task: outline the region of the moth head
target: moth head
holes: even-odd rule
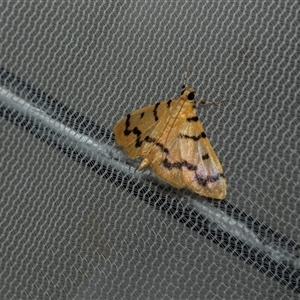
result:
[[[182,97],[189,101],[194,101],[194,94],[195,92],[193,88],[184,88],[181,93]]]

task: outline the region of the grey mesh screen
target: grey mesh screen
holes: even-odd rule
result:
[[[300,179],[299,138],[300,134],[299,29],[299,1],[196,1],[0,1],[0,77],[1,139],[0,230],[1,236],[0,299],[296,299],[300,290]],[[135,169],[139,162],[128,158],[114,143],[112,128],[119,119],[131,111],[164,100],[178,97],[185,68],[189,70],[188,85],[194,87],[198,99],[213,101],[226,100],[222,104],[197,107],[198,115],[223,166],[228,182],[228,194],[225,201],[216,201],[199,196],[185,189],[179,190],[158,179],[150,169],[140,172]]]

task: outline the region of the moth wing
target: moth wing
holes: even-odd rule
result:
[[[175,166],[173,167],[168,166],[168,163],[174,163],[172,164],[181,163],[182,157],[180,150],[180,142],[178,138],[182,125],[179,119],[175,119],[172,127],[166,130],[165,125],[170,120],[163,120],[163,122],[159,122],[154,131],[153,136],[157,135],[160,132],[164,132],[159,141],[158,146],[152,147],[151,151],[148,154],[147,159],[151,162],[151,166],[156,173],[163,179],[167,181],[177,188],[182,188],[186,186],[186,184],[183,177],[184,175],[181,168]]]
[[[160,141],[160,147],[153,147],[148,154],[147,158],[155,172],[162,178],[170,183],[174,186],[180,188],[186,187],[203,196],[218,199],[225,199],[227,186],[222,167],[209,141],[204,132],[202,125],[199,120],[195,121],[187,121],[187,115],[184,118],[175,120],[168,134],[162,135]],[[164,122],[159,122],[152,133],[154,136],[164,128]]]
[[[199,194],[207,197],[219,199],[224,199],[226,196],[227,187],[226,180],[223,174],[223,169],[204,131],[202,124],[198,121],[196,122],[186,122],[184,127],[181,130],[179,138],[179,144],[182,160],[187,161],[188,162],[187,167],[182,167],[183,178],[187,186],[194,191]],[[195,165],[197,167],[196,172],[188,169],[192,169]]]
[[[162,119],[167,118],[166,114],[168,114],[167,103],[169,101],[164,101],[153,105],[151,105],[137,110],[129,114],[118,122],[114,127],[114,131],[115,137],[117,144],[123,147],[125,151],[130,157],[135,158],[141,156],[145,156],[147,153],[147,149],[152,145],[146,141],[147,137],[151,137],[154,129],[157,126],[158,120]]]

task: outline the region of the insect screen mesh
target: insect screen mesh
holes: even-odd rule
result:
[[[1,238],[0,299],[62,299],[293,299],[300,293],[299,140],[300,131],[299,90],[299,2],[293,1],[194,1],[0,1],[0,74],[1,78],[0,97],[1,127],[0,234]],[[188,85],[195,88],[197,98],[212,101],[227,100],[221,104],[197,107],[198,115],[223,166],[228,182],[228,195],[223,202],[206,199],[187,190],[178,190],[159,180],[151,170],[136,171],[137,162],[129,159],[114,143],[112,128],[119,119],[135,109],[178,96],[185,67],[189,70]]]

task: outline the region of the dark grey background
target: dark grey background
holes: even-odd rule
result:
[[[135,109],[178,96],[185,67],[189,70],[188,85],[195,87],[197,98],[213,101],[226,100],[223,104],[198,107],[199,116],[221,161],[228,180],[228,195],[225,201],[300,244],[299,159],[300,114],[299,103],[299,2],[293,1],[194,1],[0,1],[0,67],[12,73],[105,128],[107,136],[112,137],[112,127],[121,117]],[[1,117],[0,238],[1,261],[0,276],[0,299],[60,298],[87,299],[225,299],[290,299],[297,296],[285,285],[280,283],[166,214],[157,210],[105,176],[101,176]],[[205,204],[206,199],[186,193],[187,202],[196,199]]]

